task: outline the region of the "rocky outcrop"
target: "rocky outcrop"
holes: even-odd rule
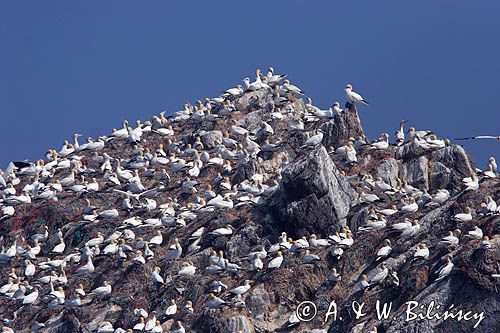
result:
[[[316,233],[333,232],[346,223],[345,219],[352,205],[356,204],[357,194],[337,168],[330,158],[325,148],[321,146],[308,153],[293,163],[287,166],[283,173],[280,188],[281,202],[278,209],[283,226],[291,235],[301,236]]]
[[[326,133],[323,139],[323,145],[327,147],[332,146],[336,148],[346,144],[346,143],[350,137],[357,139],[364,136],[364,132],[357,112],[354,108],[352,109],[345,109],[345,111],[340,114],[336,114],[333,120],[330,121],[323,124],[322,128]]]

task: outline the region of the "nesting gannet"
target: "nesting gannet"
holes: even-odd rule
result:
[[[304,147],[313,148],[322,143],[324,133],[323,130],[319,129],[317,129],[317,134],[316,134],[313,136],[312,136],[305,141],[302,147]]]
[[[469,238],[479,240],[477,239],[481,239],[483,237],[483,233],[482,229],[477,226],[474,226],[474,229],[468,232],[467,235]]]
[[[271,260],[268,264],[268,267],[269,269],[280,268],[283,262],[283,256],[281,251],[278,251],[277,254],[277,256]]]
[[[391,243],[389,239],[385,239],[383,243],[384,245],[385,246],[381,247],[377,253],[377,259],[375,260],[379,260],[381,259],[389,256],[392,251]]]
[[[368,281],[367,280],[367,276],[363,274],[364,275],[361,275],[360,279],[358,284],[360,289],[363,290],[369,287],[370,285]]]
[[[226,303],[226,302],[212,293],[211,292],[210,297],[207,303],[207,306],[212,309],[216,308],[220,308],[227,304]]]
[[[210,234],[219,236],[222,235],[230,235],[233,233],[234,229],[235,228],[228,224],[226,227],[216,229],[213,231],[208,234]]]
[[[470,207],[466,207],[465,209],[465,213],[459,213],[454,215],[453,218],[455,220],[461,222],[468,222],[472,220],[472,210]]]
[[[387,149],[389,146],[389,135],[386,133],[382,133],[380,140],[372,143],[370,146],[372,149],[376,149],[380,150]]]
[[[414,258],[419,258],[428,259],[429,255],[429,250],[423,242],[422,244],[418,244],[416,250],[414,254]]]
[[[171,299],[170,302],[170,304],[165,311],[165,315],[170,316],[172,316],[176,314],[177,312],[177,305],[175,299]]]
[[[478,248],[481,249],[485,250],[491,248],[491,244],[488,236],[483,236],[483,237],[480,243]]]
[[[347,84],[345,88],[345,91],[346,97],[349,102],[353,104],[361,103],[367,105],[369,104],[361,95],[353,91],[352,90],[352,86],[351,84]]]
[[[92,291],[88,294],[92,296],[96,296],[100,297],[110,295],[112,291],[112,288],[108,281],[104,281],[102,286],[96,288],[92,290]]]
[[[229,292],[236,295],[241,295],[246,293],[251,287],[250,282],[252,281],[248,280],[245,280],[243,285],[240,286],[232,289]]]
[[[383,282],[388,275],[389,272],[387,267],[385,263],[382,263],[378,269],[378,272],[370,279],[369,284],[371,285],[379,283],[377,284],[379,284]]]

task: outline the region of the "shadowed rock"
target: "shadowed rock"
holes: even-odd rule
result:
[[[282,201],[279,208],[284,228],[293,235],[301,236],[313,233],[326,233],[333,232],[345,224],[345,220],[350,208],[357,201],[357,194],[329,157],[324,147],[318,147],[313,150],[286,168],[283,174],[281,185],[281,191]]]

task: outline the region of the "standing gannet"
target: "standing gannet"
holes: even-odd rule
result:
[[[496,161],[495,157],[491,156],[490,158],[489,156],[489,164],[491,164],[494,173],[497,173],[497,169],[498,170]]]
[[[274,86],[275,84],[279,84],[279,82],[283,80],[287,75],[287,74],[280,75],[276,74],[274,74],[274,71],[273,67],[268,67],[268,72],[266,75],[267,81],[269,85]]]
[[[290,84],[289,80],[284,80],[282,86],[285,90],[286,92],[290,92],[294,94],[302,94],[303,92],[301,89],[294,85]]]
[[[157,266],[155,266],[155,267],[151,273],[150,277],[151,279],[151,283],[152,281],[154,285],[160,284],[163,284],[163,279],[160,274],[161,269]]]
[[[439,281],[450,275],[454,268],[454,265],[452,261],[452,255],[450,254],[449,253],[446,257],[446,259],[447,263],[439,268],[436,272],[438,276],[439,277],[435,280],[438,281]]]
[[[401,120],[400,123],[400,128],[395,132],[396,142],[397,145],[400,146],[405,142],[405,138],[404,125],[407,121],[405,120]]]
[[[486,170],[483,173],[485,178],[493,179],[496,178],[496,172],[495,172],[492,164],[490,163],[489,163]]]
[[[369,104],[362,96],[352,90],[352,86],[351,84],[347,84],[345,88],[345,92],[347,100],[351,103],[353,104],[360,103],[367,105]]]

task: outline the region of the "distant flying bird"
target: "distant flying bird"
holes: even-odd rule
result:
[[[492,139],[496,140],[500,142],[500,136],[472,136],[474,137],[457,138],[454,140],[464,140],[481,139]]]

